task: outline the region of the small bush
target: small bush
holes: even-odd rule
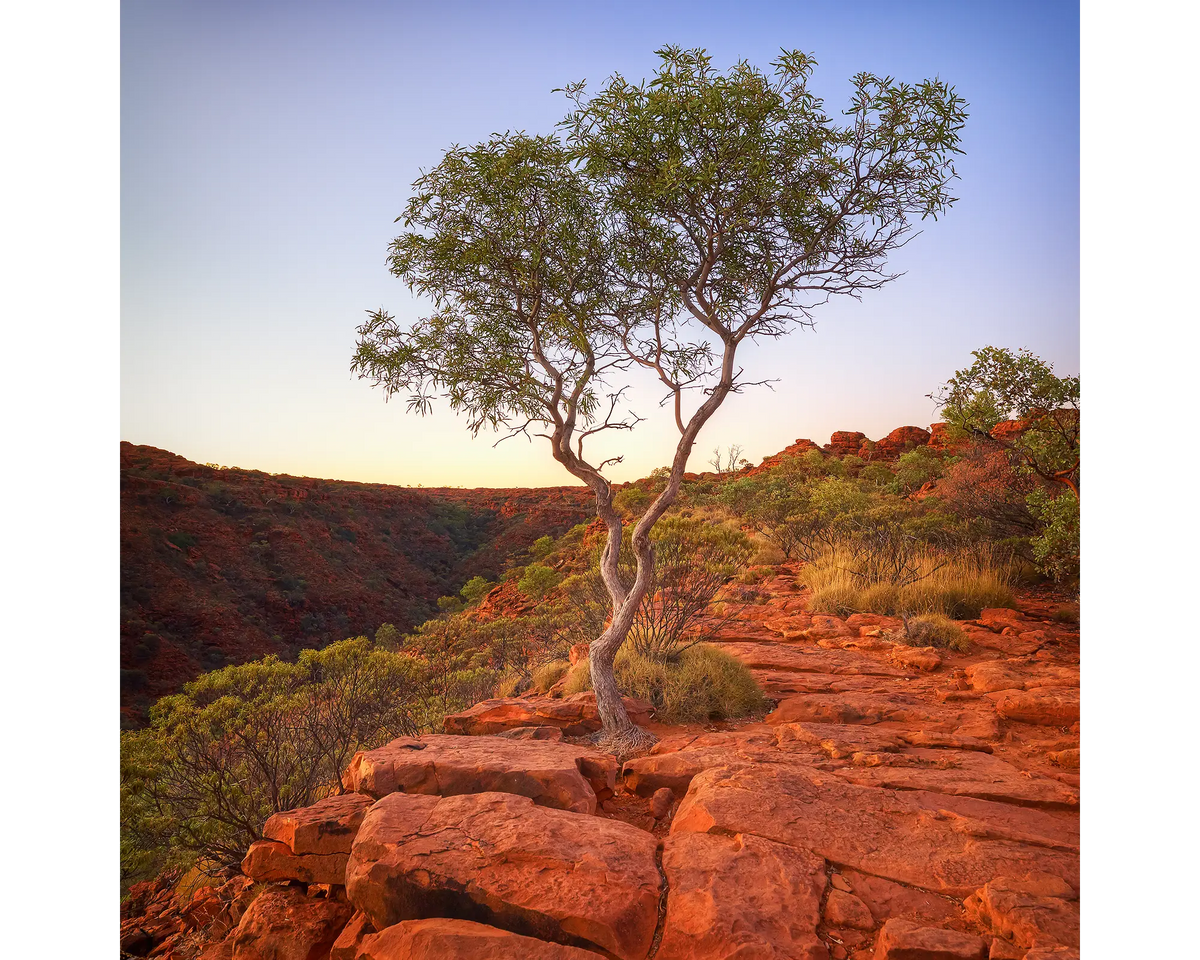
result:
[[[701,644],[684,650],[676,660],[663,661],[642,657],[627,647],[619,651],[614,666],[615,679],[623,694],[649,701],[656,708],[656,719],[669,723],[694,723],[743,717],[762,711],[766,705],[762,692],[746,666],[729,654],[707,644]],[[590,668],[586,658],[570,669],[564,692],[567,696],[591,689]]]
[[[478,603],[495,585],[481,576],[475,576],[460,589],[459,594],[468,605]]]
[[[554,546],[554,542],[553,538],[547,535],[535,540],[529,549],[530,554],[536,559],[542,559],[552,552]]]
[[[1069,604],[1055,608],[1051,613],[1051,618],[1054,622],[1066,624],[1078,624],[1080,619],[1080,613],[1078,604]]]
[[[963,630],[950,618],[937,614],[926,614],[908,618],[905,623],[904,642],[911,646],[921,647],[930,646],[964,652],[969,649],[970,644]]]
[[[556,586],[559,581],[559,576],[552,568],[539,564],[531,564],[524,571],[517,584],[522,593],[533,599],[540,599]]]

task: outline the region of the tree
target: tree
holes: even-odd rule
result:
[[[928,396],[938,404],[949,425],[987,447],[1004,450],[1018,467],[1059,489],[1066,488],[1078,499],[1080,460],[1080,377],[1056,377],[1052,366],[1024,348],[1014,353],[1011,349],[988,346],[972,352],[974,364],[957,372],[947,383]],[[1016,421],[1014,430],[1004,432],[995,428],[1004,421]]]
[[[807,86],[815,61],[801,52],[782,52],[769,75],[742,61],[722,75],[703,51],[666,47],[654,79],[634,85],[617,74],[592,96],[581,81],[564,89],[574,108],[562,124],[565,138],[502,134],[472,148],[456,147],[418,180],[403,217],[406,230],[391,246],[390,270],[435,304],[433,313],[404,329],[381,307],[360,328],[352,369],[424,415],[439,396],[465,416],[473,434],[487,426],[509,435],[546,436],[558,463],[591,488],[608,537],[599,568],[613,608],[609,624],[590,646],[590,668],[605,739],[617,750],[634,749],[649,738],[628,720],[613,674],[613,661],[654,578],[652,528],[677,499],[690,454],[702,429],[728,396],[750,386],[736,360],[742,343],[784,335],[794,324],[811,324],[811,310],[837,295],[859,296],[896,278],[885,269],[889,254],[908,239],[915,221],[947,210],[965,103],[939,79],[911,85],[867,74],[858,74],[844,124],[833,122]],[[618,564],[625,533],[604,469],[620,457],[594,463],[584,443],[604,431],[632,430],[641,419],[627,407],[625,374],[639,366],[663,384],[679,435],[663,487],[634,525],[629,539],[635,563],[631,579]]]

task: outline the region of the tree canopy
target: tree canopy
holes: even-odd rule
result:
[[[887,268],[888,255],[908,240],[916,222],[947,210],[966,103],[940,79],[912,85],[865,73],[856,76],[844,123],[834,120],[807,86],[816,60],[800,51],[783,51],[767,73],[743,61],[722,74],[704,51],[664,47],[655,77],[635,84],[616,74],[592,95],[582,81],[563,88],[572,106],[558,137],[505,133],[470,148],[455,147],[417,181],[403,216],[405,231],[390,247],[389,269],[435,309],[405,329],[381,307],[361,327],[352,369],[424,414],[439,396],[466,417],[469,428],[548,437],[557,462],[591,487],[610,535],[600,569],[614,609],[610,625],[591,647],[592,676],[606,730],[630,727],[612,678],[612,661],[653,578],[652,528],[675,500],[697,435],[728,396],[750,385],[736,359],[741,343],[781,336],[834,295],[859,296],[896,278]],[[632,581],[618,567],[623,527],[604,468],[611,462],[589,459],[585,441],[601,432],[633,429],[642,418],[628,407],[626,392],[635,366],[652,372],[665,391],[679,434],[664,486],[637,521],[630,539],[636,563]]]
[[[973,351],[974,362],[929,396],[938,403],[947,422],[959,431],[981,442],[1007,450],[1020,468],[1052,484],[1067,488],[1078,497],[1080,462],[1080,378],[1055,376],[1052,365],[1025,349],[1017,351],[989,346]],[[1003,421],[1015,421],[1017,429],[1007,432],[995,430]]]

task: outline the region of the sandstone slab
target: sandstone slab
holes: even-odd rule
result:
[[[296,855],[320,855],[350,852],[353,839],[372,800],[359,794],[351,793],[328,797],[310,806],[273,814],[267,821],[263,830],[265,838],[283,843]]]
[[[587,691],[563,699],[543,698],[508,698],[483,701],[457,714],[447,716],[444,721],[445,733],[473,736],[495,734],[517,727],[538,726],[553,726],[561,728],[565,736],[579,736],[599,730],[602,726],[593,692]],[[634,724],[643,725],[653,716],[653,706],[645,701],[624,697],[624,704]]]
[[[809,743],[818,747],[831,759],[842,759],[863,751],[876,752],[888,752],[901,750],[905,745],[896,733],[889,731],[877,731],[873,728],[855,724],[801,723],[779,723],[777,730],[777,742],[781,745],[791,742]]]
[[[816,934],[825,879],[824,860],[808,852],[751,835],[724,836],[688,833],[671,836],[664,844],[663,865],[669,891],[665,926],[657,960],[733,960],[737,958],[793,958],[797,960],[827,960],[827,950]]]
[[[402,738],[380,748],[355,754],[348,771],[353,789],[376,799],[394,792],[447,796],[488,792],[506,792],[528,797],[541,805],[594,814],[598,791],[614,789],[617,764],[613,757],[581,746],[538,740],[442,735],[429,735],[418,741]]]
[[[241,865],[242,873],[256,882],[269,882],[294,880],[307,883],[344,884],[348,853],[338,853],[322,855],[297,855],[284,843],[273,840],[261,840],[251,844]]]
[[[272,887],[259,895],[245,912],[232,938],[232,960],[308,960],[326,956],[354,912],[349,904],[335,900],[308,897],[300,889],[292,887]]]
[[[661,882],[655,859],[657,842],[652,835],[622,822],[539,806],[528,798],[503,792],[441,797],[393,793],[383,798],[370,809],[356,838],[347,869],[347,889],[350,900],[380,930],[400,921],[445,916],[474,920],[537,939],[605,950],[622,960],[640,960],[648,954],[657,922]]]
[[[964,904],[967,915],[990,927],[993,932],[1023,947],[1058,945],[1075,948],[1080,946],[1080,913],[1078,904],[1064,897],[1046,894],[1071,894],[1070,888],[1060,880],[1061,888],[1053,887],[1054,878],[1040,878],[1025,881],[1002,877],[987,883]]]
[[[837,864],[938,893],[963,897],[998,875],[1019,875],[1032,870],[1054,872],[1068,878],[1078,878],[1078,853],[1069,850],[1053,849],[1015,840],[985,822],[925,804],[936,803],[936,795],[927,795],[924,803],[906,793],[848,783],[837,776],[796,764],[709,769],[697,776],[675,814],[670,835],[688,832],[735,834],[752,834],[809,850]]]
[[[998,698],[995,705],[997,714],[1007,720],[1037,725],[1067,727],[1080,719],[1080,700],[1078,690],[1039,687],[1027,691],[1006,693]]]
[[[547,942],[467,920],[439,918],[400,922],[365,938],[355,960],[515,960],[596,960],[597,953],[568,946]]]
[[[989,946],[979,937],[957,931],[923,926],[901,919],[887,921],[881,931],[876,945],[875,960],[986,960]]]

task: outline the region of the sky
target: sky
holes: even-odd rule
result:
[[[876,440],[899,425],[926,426],[938,418],[929,394],[984,345],[1031,349],[1065,375],[1079,373],[1079,20],[1077,4],[1065,2],[892,2],[390,3],[126,2],[121,7],[121,438],[174,451],[192,460],[299,475],[423,486],[534,486],[576,482],[551,459],[547,441],[472,439],[463,422],[444,407],[421,419],[349,373],[356,329],[369,310],[382,305],[402,319],[420,317],[423,307],[386,268],[384,259],[413,180],[451,145],[476,143],[498,130],[550,133],[568,107],[556,88],[583,78],[595,86],[615,71],[637,80],[654,72],[656,49],[668,43],[707,49],[721,69],[743,58],[765,69],[783,46],[816,55],[813,87],[833,114],[847,102],[850,76],[863,70],[913,81],[938,75],[969,102],[955,207],[889,260],[905,276],[859,301],[843,298],[818,310],[816,326],[746,352],[747,379],[776,382],[730,398],[701,434],[690,467],[703,470],[713,448],[739,444],[754,463],[803,436],[824,444],[835,429],[860,430]],[[669,461],[676,438],[670,416],[651,392],[634,394],[645,423],[619,440],[624,462],[609,471],[614,480],[634,479]]]

